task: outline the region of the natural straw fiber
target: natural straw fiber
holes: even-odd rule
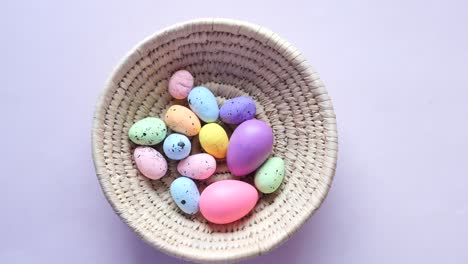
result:
[[[274,33],[262,27],[239,21],[220,19],[203,19],[179,24],[165,29],[145,40],[129,53],[112,74],[97,105],[92,135],[93,155],[98,178],[107,198],[119,216],[148,243],[168,254],[184,259],[199,262],[216,262],[237,261],[270,251],[297,231],[320,205],[328,192],[335,170],[337,155],[337,138],[335,114],[326,90],[315,71],[311,69],[299,51]],[[209,224],[200,214],[190,217],[180,212],[171,198],[169,190],[170,183],[177,177],[176,162],[169,162],[168,174],[160,180],[149,180],[139,173],[132,158],[134,146],[128,139],[127,132],[134,122],[147,116],[162,117],[169,106],[175,103],[183,105],[183,101],[174,101],[168,93],[168,80],[174,71],[185,68],[194,75],[196,84],[209,87],[221,103],[228,98],[243,95],[253,98],[257,105],[257,118],[266,121],[273,129],[275,139],[272,155],[285,158],[286,168],[285,179],[277,193],[262,196],[252,213],[237,222],[226,225]],[[231,177],[222,164],[217,174],[202,184],[201,188],[210,182]]]

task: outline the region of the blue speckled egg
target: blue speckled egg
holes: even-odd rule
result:
[[[170,187],[170,192],[173,199],[179,208],[184,212],[191,215],[196,214],[199,210],[199,204],[200,194],[197,187],[195,183],[192,179],[185,177],[179,177],[173,181]]]
[[[163,148],[164,152],[169,159],[176,160],[181,160],[188,156],[190,154],[191,148],[191,143],[189,139],[184,135],[176,133],[173,133],[166,138],[163,144]]]
[[[193,112],[202,120],[207,123],[215,122],[218,118],[219,114],[219,108],[215,97],[213,93],[207,88],[202,86],[199,86],[192,89],[188,96],[189,105]]]
[[[224,123],[233,124],[239,124],[247,120],[253,119],[256,113],[256,107],[255,103],[251,98],[244,96],[239,96],[241,97],[236,97],[228,100],[223,104],[220,110],[220,118]]]

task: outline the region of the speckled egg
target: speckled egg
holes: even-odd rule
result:
[[[222,106],[220,110],[220,118],[224,123],[233,124],[239,124],[247,120],[254,118],[256,111],[256,107],[255,103],[251,98],[244,96],[233,98],[226,101]]]
[[[163,141],[166,136],[167,130],[166,125],[163,120],[153,117],[148,117],[138,121],[131,126],[128,132],[128,137],[129,135],[130,140],[136,144],[143,145],[155,145]]]
[[[168,84],[169,92],[174,98],[179,99],[185,99],[188,95],[193,87],[194,81],[194,79],[192,75],[188,71],[184,70],[180,70],[176,72],[171,76],[171,77]]]
[[[210,222],[218,224],[227,224],[239,220],[250,212],[255,206],[258,200],[258,192],[251,184],[237,180],[222,180],[211,184],[204,189],[200,197],[200,210],[203,216]]]
[[[235,176],[244,176],[253,172],[262,165],[264,161],[268,158],[272,150],[274,138],[272,128],[266,123],[260,120],[252,119],[242,123],[236,128],[231,136],[229,146],[227,153],[227,164],[231,173]]]
[[[219,125],[215,123],[210,123],[203,126],[200,131],[199,137],[200,143],[202,147],[206,152],[210,154],[216,158],[221,159],[225,158],[227,150],[229,144],[229,140],[227,134],[223,128]]]
[[[272,157],[267,160],[257,171],[255,175],[254,182],[257,189],[261,192],[266,194],[271,193],[277,190],[281,184],[284,178],[285,172],[285,165],[284,160],[278,157]]]
[[[167,171],[167,163],[164,157],[156,150],[150,147],[144,146],[140,146],[135,149],[134,154],[134,158],[136,165],[138,169],[142,174],[148,178],[153,179],[159,179],[165,175]]]
[[[219,108],[215,97],[213,93],[207,88],[202,86],[199,86],[192,89],[189,94],[188,97],[189,106],[198,117],[202,120],[207,123],[215,122],[218,118],[219,114]]]
[[[197,187],[195,183],[192,179],[185,177],[179,177],[172,182],[170,188],[170,192],[173,199],[177,205],[183,212],[191,215],[196,214],[199,210],[199,206],[200,194]]]
[[[189,177],[193,179],[202,180],[206,179],[213,175],[216,170],[216,161],[214,157],[206,153],[202,153],[198,154],[192,155],[184,159],[179,162],[177,168],[178,171],[181,175]]]
[[[191,110],[186,107],[179,105],[173,105],[167,110],[165,117],[165,121],[168,127],[174,131],[189,136],[193,136],[198,134],[200,130],[201,126],[200,120],[198,118]]]
[[[190,153],[191,147],[191,143],[189,139],[184,135],[176,133],[173,133],[166,138],[163,144],[163,148],[164,152],[169,159],[176,160],[181,160],[187,157]]]

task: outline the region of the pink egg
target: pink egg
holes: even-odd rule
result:
[[[169,81],[169,92],[174,98],[179,99],[185,99],[188,95],[193,87],[194,81],[194,79],[192,75],[188,71],[184,70],[179,70],[172,75]]]
[[[202,180],[206,179],[211,176],[215,172],[216,168],[216,161],[214,157],[209,154],[203,153],[192,155],[184,159],[179,162],[177,168],[178,172],[182,175],[193,179]]]
[[[134,154],[134,159],[137,167],[140,172],[145,176],[151,179],[159,179],[165,175],[167,171],[167,162],[163,156],[156,150],[150,147],[144,146],[140,146],[135,149]]]
[[[256,205],[258,198],[257,190],[251,184],[236,180],[223,180],[214,183],[205,188],[200,197],[199,205],[202,215],[210,222],[218,224],[225,224],[233,222],[240,219],[249,213]]]

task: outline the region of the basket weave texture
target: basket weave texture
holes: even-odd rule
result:
[[[328,192],[335,172],[338,147],[335,116],[331,101],[324,86],[316,72],[311,68],[297,49],[271,31],[259,26],[240,21],[221,19],[201,19],[175,25],[158,32],[137,45],[114,70],[97,104],[92,133],[93,155],[97,175],[105,195],[116,212],[129,226],[147,242],[165,253],[184,259],[199,262],[215,262],[238,261],[270,251],[296,232],[320,205]],[[209,224],[201,215],[187,216],[180,212],[171,198],[169,188],[172,181],[179,175],[176,169],[177,162],[170,161],[167,175],[160,180],[148,180],[137,171],[132,155],[135,146],[128,140],[127,132],[133,123],[148,116],[161,117],[171,105],[185,103],[173,99],[168,92],[168,81],[172,73],[180,69],[186,69],[195,76],[195,85],[203,85],[212,90],[220,104],[226,99],[243,95],[253,98],[257,105],[257,118],[266,121],[273,128],[274,138],[273,155],[283,158],[286,164],[285,179],[279,190],[273,194],[262,196],[253,211],[241,220],[227,225]],[[214,176],[199,185],[201,189],[211,182],[232,177],[222,163]],[[199,149],[194,138],[194,152]],[[226,127],[229,133],[234,127]]]

